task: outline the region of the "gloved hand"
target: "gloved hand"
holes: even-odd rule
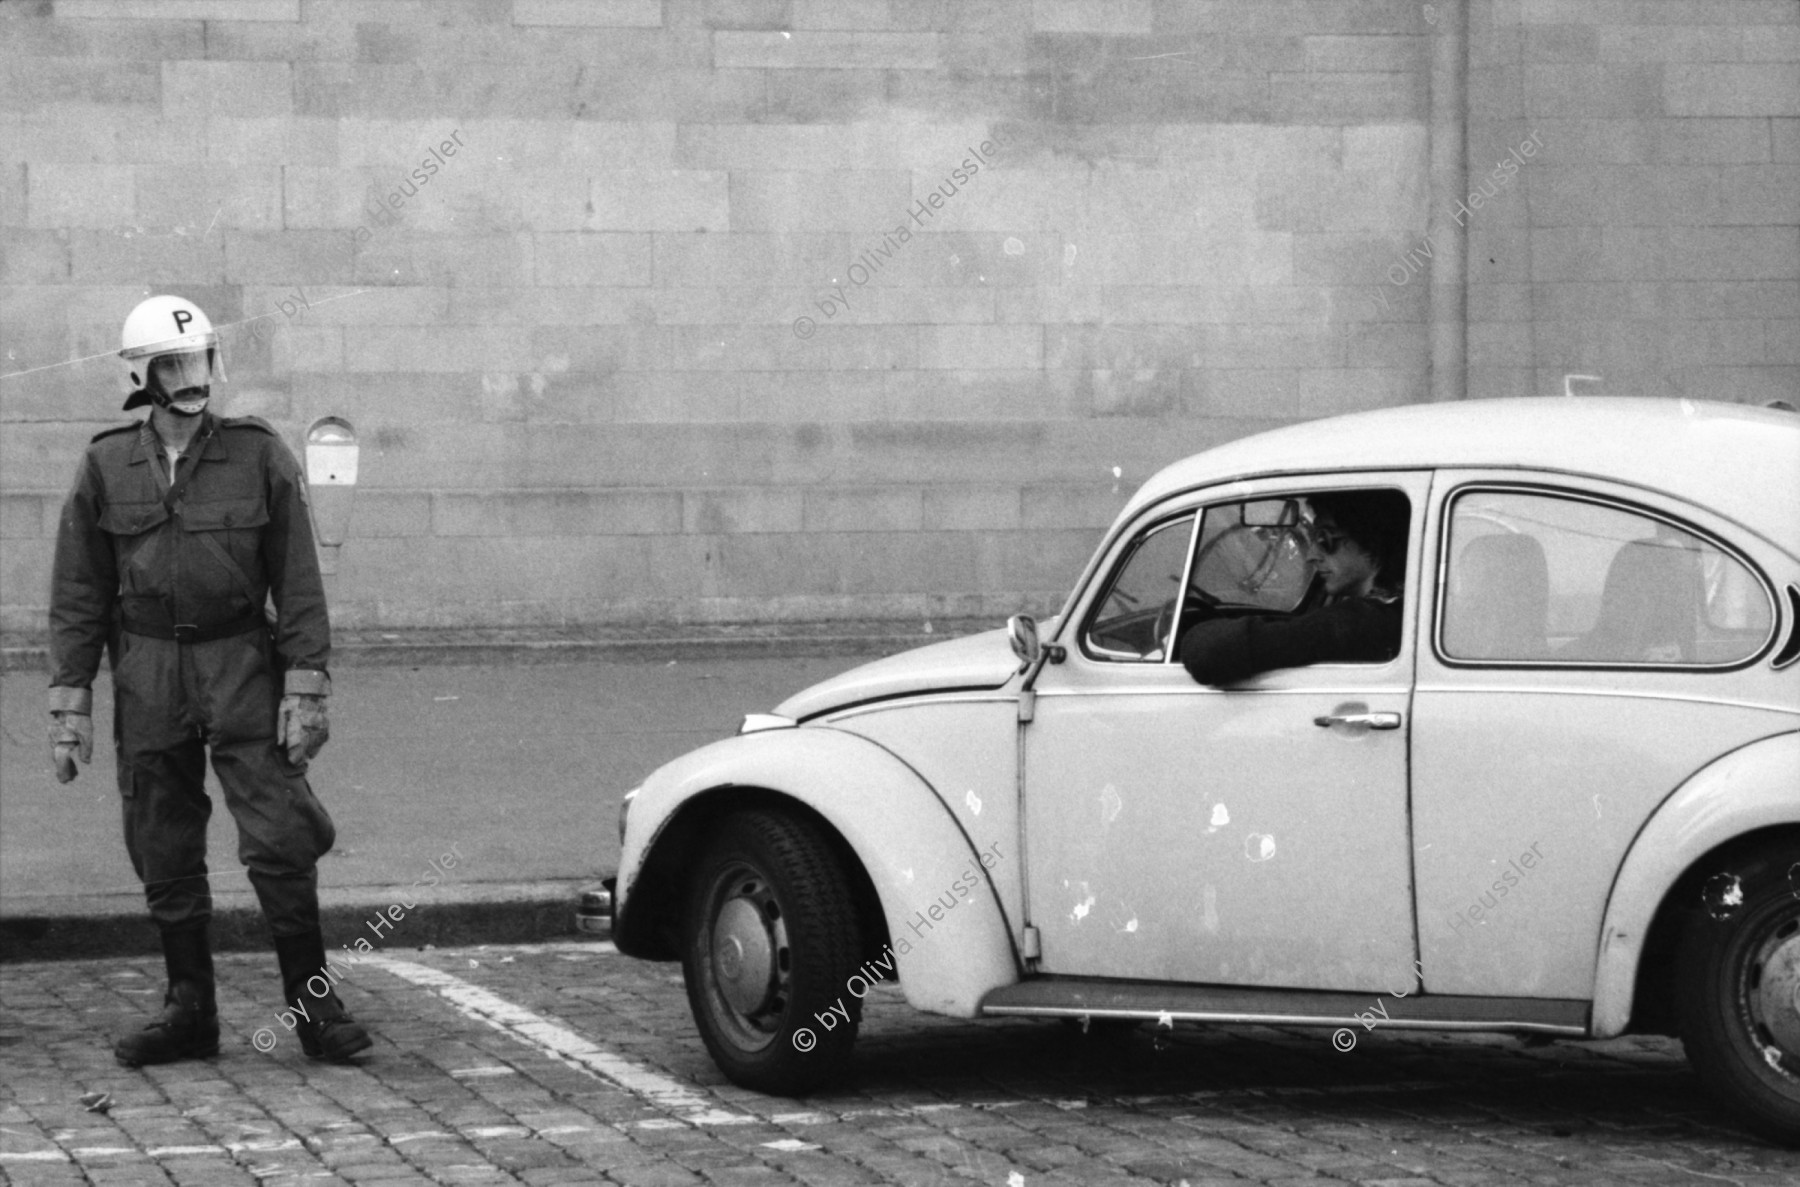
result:
[[[289,693],[281,698],[278,714],[278,743],[282,746],[291,765],[299,765],[309,760],[319,752],[329,738],[329,726],[324,696]]]
[[[49,727],[52,761],[56,777],[61,784],[72,781],[78,773],[77,756],[82,763],[92,762],[93,728],[91,714],[91,690],[53,686],[49,691],[49,709],[51,720]]]

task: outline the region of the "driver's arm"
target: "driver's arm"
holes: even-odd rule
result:
[[[1323,662],[1382,662],[1398,653],[1402,605],[1361,598],[1338,603],[1295,617],[1262,615],[1201,621],[1186,632],[1179,645],[1180,660],[1196,681],[1211,686],[1234,684],[1269,670]]]

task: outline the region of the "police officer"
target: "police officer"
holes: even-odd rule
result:
[[[181,297],[155,296],[140,303],[125,320],[121,350],[134,388],[123,408],[151,405],[150,417],[96,434],[85,451],[59,523],[51,592],[51,744],[56,776],[67,783],[92,756],[91,686],[103,648],[111,660],[115,696],[114,733],[126,845],[161,937],[169,981],[163,1011],[142,1030],[117,1041],[115,1055],[129,1066],[208,1056],[219,1050],[204,841],[212,805],[203,788],[207,752],[239,832],[238,850],[275,941],[285,997],[307,1056],[342,1061],[372,1044],[330,989],[319,917],[316,862],[334,843],[335,827],[306,780],[307,762],[327,740],[329,625],[299,465],[271,427],[257,418],[219,418],[206,411],[212,384],[224,380],[219,340],[204,312]]]

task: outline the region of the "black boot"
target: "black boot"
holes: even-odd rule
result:
[[[275,937],[275,944],[288,1009],[293,1012],[302,1049],[309,1058],[342,1063],[373,1045],[368,1032],[349,1015],[334,992],[326,964],[322,934],[317,930],[300,935]]]
[[[219,1050],[219,1028],[217,1019],[214,974],[206,923],[162,931],[162,938],[168,981],[163,1014],[136,1033],[120,1039],[115,1045],[115,1058],[128,1067],[215,1056]]]

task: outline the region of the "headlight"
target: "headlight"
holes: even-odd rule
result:
[[[628,817],[632,802],[641,790],[641,786],[632,788],[623,796],[619,812],[618,827],[620,842],[622,846],[625,838]]]

